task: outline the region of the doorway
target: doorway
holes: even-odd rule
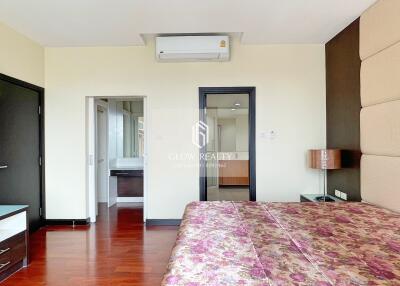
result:
[[[206,127],[207,133],[205,144],[200,145],[200,200],[205,201],[220,200],[237,201],[256,200],[255,152],[255,87],[210,87],[210,88],[199,88],[200,122]]]
[[[43,119],[44,113],[43,105],[44,95],[44,89],[40,87],[0,74],[0,185],[0,204],[20,204],[29,206],[28,213],[30,231],[34,231],[43,225],[44,217],[44,160],[43,156],[44,152],[44,123]]]
[[[89,159],[87,166],[88,170],[87,175],[88,203],[90,221],[95,223],[99,208],[117,208],[132,205],[143,210],[143,220],[145,220],[145,200],[147,184],[147,173],[146,146],[147,138],[146,97],[137,97],[127,96],[125,97],[99,97],[87,99],[87,130],[88,138],[87,155]]]

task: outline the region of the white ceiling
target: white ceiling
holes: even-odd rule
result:
[[[217,118],[226,119],[230,118],[233,119],[241,116],[248,115],[248,109],[239,109],[235,110],[227,109],[217,109],[216,116]]]
[[[355,19],[376,0],[201,0],[44,0],[0,0],[0,20],[13,28],[45,46],[103,46],[126,45],[144,45],[142,35],[166,33],[241,33],[243,44],[300,43],[325,43]]]
[[[247,94],[208,94],[206,98],[206,104],[207,108],[215,108],[226,109],[237,108],[237,109],[241,108],[248,109],[249,105],[249,95]],[[235,104],[239,104],[239,106],[235,106]]]

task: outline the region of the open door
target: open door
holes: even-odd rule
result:
[[[108,106],[108,175],[110,171],[110,165],[109,167],[110,162],[118,158],[117,133],[118,128],[117,124],[117,103],[114,101],[109,101]],[[108,207],[114,206],[117,202],[118,192],[117,177],[113,176],[108,176]]]
[[[199,91],[199,125],[206,126],[198,130],[199,138],[206,138],[206,140],[197,142],[200,149],[200,200],[205,201],[211,200],[240,201],[256,201],[255,144],[255,87],[201,87]]]
[[[107,154],[108,136],[108,108],[107,103],[101,100],[97,100],[96,103],[97,116],[96,119],[96,154],[96,181],[96,207],[100,203],[108,203],[108,158]],[[98,214],[97,210],[95,214]]]

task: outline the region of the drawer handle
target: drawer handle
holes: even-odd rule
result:
[[[1,249],[0,251],[0,255],[5,253],[9,251],[10,249],[11,248],[7,248],[5,249]]]
[[[5,267],[11,263],[9,260],[7,263],[0,264],[0,270]]]

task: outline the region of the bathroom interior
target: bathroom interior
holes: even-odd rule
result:
[[[97,208],[100,203],[109,207],[118,206],[129,203],[143,207],[144,189],[144,161],[145,147],[144,98],[101,98],[95,100],[96,110],[96,191]]]

